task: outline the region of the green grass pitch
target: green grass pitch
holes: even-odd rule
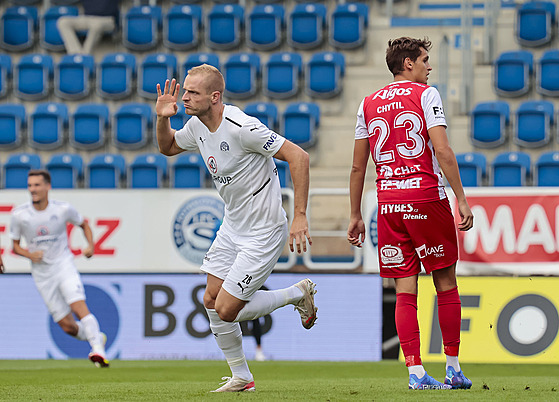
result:
[[[466,364],[462,367],[474,384],[471,390],[451,390],[412,391],[407,389],[407,370],[401,362],[387,361],[373,363],[341,362],[289,362],[283,361],[249,362],[256,381],[256,393],[214,394],[207,391],[217,388],[221,377],[230,373],[224,361],[112,361],[110,369],[98,369],[86,360],[53,361],[0,360],[0,401],[24,401],[99,400],[112,401],[247,400],[270,401],[276,400],[357,401],[430,401],[434,400],[517,401],[535,400],[546,401],[559,400],[559,365],[522,365]],[[440,380],[443,376],[444,364],[425,364],[429,374]]]

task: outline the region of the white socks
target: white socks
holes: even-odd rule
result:
[[[449,366],[453,367],[456,372],[462,371],[461,370],[460,365],[458,360],[458,356],[452,356],[446,355],[446,368],[448,369]]]
[[[287,288],[271,291],[260,290],[255,293],[252,298],[240,311],[234,321],[239,322],[253,320],[269,314],[279,308],[289,304],[296,304],[301,299],[303,295],[300,289],[293,285]]]
[[[422,365],[414,365],[408,367],[409,375],[415,374],[416,375],[418,379],[420,379],[427,373]]]
[[[206,309],[209,319],[211,329],[218,345],[224,354],[233,376],[249,381],[253,381],[253,377],[248,367],[242,345],[242,334],[240,324],[236,322],[229,323],[220,319],[215,309]]]
[[[100,332],[99,325],[97,320],[93,314],[89,314],[81,319],[81,325],[78,325],[83,328],[83,334],[87,340],[90,344],[92,348],[104,348],[103,344],[103,340]],[[78,340],[80,335],[80,332],[77,333]]]
[[[82,321],[76,321],[76,323],[78,327],[78,332],[74,337],[78,339],[83,341],[87,341],[87,338],[85,333],[84,328],[81,322]]]

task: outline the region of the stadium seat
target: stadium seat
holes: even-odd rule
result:
[[[77,16],[79,13],[77,7],[71,6],[52,6],[42,16],[40,30],[40,43],[42,47],[50,51],[65,51],[65,46],[57,26],[57,21],[60,17],[71,16]]]
[[[223,73],[225,81],[225,90],[224,95],[236,99],[244,99],[252,96],[256,93],[257,87],[257,81],[260,74],[260,58],[258,54],[254,53],[234,53],[229,58],[225,64],[223,69]]]
[[[302,57],[298,53],[284,52],[272,54],[267,62],[264,66],[263,73],[263,93],[267,96],[277,99],[285,99],[295,96],[299,90],[299,82],[302,75]]]
[[[90,55],[65,55],[56,66],[54,72],[54,92],[57,97],[68,100],[77,100],[82,99],[89,95],[91,86],[90,83],[94,77],[95,69],[94,57]]]
[[[367,34],[369,8],[365,3],[346,3],[344,4],[338,4],[331,15],[329,27],[329,43],[336,48],[341,49],[354,49],[362,46],[365,42]]]
[[[278,110],[275,104],[271,103],[261,102],[256,102],[254,103],[247,104],[244,110],[246,114],[257,118],[265,125],[272,130],[276,130],[278,123]]]
[[[537,65],[536,82],[537,80],[537,90],[540,94],[548,96],[559,96],[559,50],[549,50],[544,52]]]
[[[274,158],[274,162],[275,162],[278,176],[280,183],[281,188],[292,187],[292,185],[290,173],[289,164],[285,161],[277,159]]]
[[[131,7],[125,15],[123,21],[122,38],[123,36],[123,45],[128,49],[136,51],[143,51],[152,49],[156,47],[159,39],[159,33],[162,23],[162,14],[161,7],[157,6],[145,6],[139,6]]]
[[[38,12],[36,7],[31,7],[20,6],[16,7],[11,7],[7,8],[2,16],[2,25],[0,39],[0,46],[7,51],[22,51],[30,49],[35,43],[35,35],[38,25]]]
[[[495,101],[491,102],[483,102],[476,105],[473,110],[471,116],[471,123],[470,138],[473,145],[482,148],[492,148],[500,146],[506,141],[507,135],[507,131],[510,121],[510,109],[508,103],[501,101]]]
[[[201,155],[192,153],[184,153],[179,155],[171,169],[171,183],[174,188],[203,188],[207,170]]]
[[[553,103],[546,101],[526,101],[521,104],[516,112],[516,127],[514,139],[517,144],[523,147],[539,147],[547,145],[550,141],[551,137],[551,128],[554,122],[554,108]]]
[[[28,54],[21,57],[16,67],[14,75],[14,92],[17,97],[23,100],[33,101],[43,99],[49,95],[53,73],[53,60],[51,56],[46,54]]]
[[[79,0],[50,0],[50,3],[53,5],[62,6],[75,5],[79,3],[81,1]]]
[[[285,137],[294,143],[304,148],[312,147],[316,142],[316,133],[320,120],[320,109],[318,105],[314,103],[307,103],[301,102],[299,103],[292,103],[288,105],[282,116],[281,123],[281,132]]]
[[[185,61],[182,65],[182,74],[181,76],[183,81],[187,74],[188,70],[194,67],[204,64],[208,64],[220,69],[220,64],[218,55],[214,53],[192,53],[187,56]]]
[[[153,112],[150,105],[141,103],[129,103],[122,104],[114,116],[112,141],[115,146],[122,149],[134,150],[143,147],[146,143],[151,132],[153,121]]]
[[[178,110],[176,114],[170,118],[170,124],[172,129],[177,130],[181,129],[191,117],[190,115],[186,114],[184,106],[185,105],[181,102],[177,102],[177,104]],[[156,138],[153,139],[156,141]]]
[[[10,86],[10,82],[12,77],[12,61],[10,56],[6,54],[0,54],[0,98],[4,97],[8,94]]]
[[[530,82],[533,70],[533,56],[531,52],[519,50],[520,51],[511,51],[500,54],[494,64],[494,86],[495,90],[498,95],[512,97],[525,95],[530,89]]]
[[[71,146],[77,149],[90,150],[97,149],[105,144],[106,132],[109,127],[109,108],[104,104],[80,104],[77,108],[72,117],[70,127],[70,134],[69,141]]]
[[[114,53],[105,55],[99,66],[99,70],[97,74],[97,94],[103,98],[116,100],[125,98],[132,94],[134,80],[136,76],[136,59],[134,55],[127,53]]]
[[[521,152],[505,152],[496,156],[492,164],[493,186],[499,187],[508,186],[524,186],[530,174],[531,168],[531,163],[529,154]]]
[[[519,43],[524,46],[540,46],[548,44],[552,40],[552,36],[556,21],[555,15],[556,11],[555,3],[550,1],[528,1],[521,4],[517,10],[516,21],[516,37]]]
[[[26,113],[24,105],[20,104],[0,104],[0,149],[10,149],[18,147],[21,144],[23,135],[23,131],[26,126]]]
[[[98,154],[91,160],[87,167],[87,187],[92,188],[121,188],[121,182],[125,177],[126,172],[125,168],[126,164],[124,157],[118,154]]]
[[[78,187],[78,182],[83,176],[83,160],[81,156],[77,154],[70,154],[65,153],[61,154],[55,154],[46,165],[46,167],[51,176],[51,180],[52,188],[64,188],[69,189]]]
[[[551,152],[542,153],[535,164],[536,172],[536,176],[535,181],[538,186],[542,186],[559,187],[559,152],[555,151]]]
[[[130,165],[128,177],[130,188],[160,188],[167,173],[167,158],[161,154],[142,154],[137,156]]]
[[[41,161],[38,154],[21,153],[19,154],[10,155],[4,165],[4,183],[3,187],[6,189],[23,189],[27,188],[27,175],[30,169],[40,169],[41,165]]]
[[[52,103],[42,103],[37,105],[35,111],[31,114],[29,123],[30,133],[28,140],[31,147],[40,150],[51,150],[60,147],[63,143],[65,136],[65,131],[68,126],[68,110],[66,105],[62,103]]]
[[[306,4],[297,4],[290,14],[288,19],[287,38],[288,44],[293,48],[306,50],[318,47],[323,41],[324,32],[326,21],[326,7],[324,4],[312,3]]]
[[[284,7],[280,5],[256,5],[252,10],[247,18],[246,35],[246,40],[247,46],[253,49],[261,51],[270,50],[276,48],[281,44],[282,38],[282,34],[284,27]]]
[[[200,42],[199,32],[201,31],[202,21],[202,10],[201,6],[195,5],[177,5],[172,7],[165,15],[163,21],[163,42],[166,47],[173,50],[187,50],[196,47]]]
[[[177,76],[177,58],[172,54],[162,53],[148,54],[139,67],[138,72],[138,94],[147,99],[157,99],[157,84],[159,83],[163,89],[166,79],[170,80]]]
[[[17,6],[23,6],[38,5],[38,4],[42,3],[42,0],[10,0],[11,3]]]
[[[220,50],[230,50],[238,47],[241,41],[241,34],[244,23],[244,11],[243,7],[237,4],[215,4],[207,16],[207,20],[205,28],[205,32],[206,36],[205,41],[207,46],[213,49]]]
[[[307,64],[305,72],[305,89],[308,95],[314,98],[330,98],[339,94],[342,89],[342,80],[345,73],[345,59],[342,53],[336,52],[321,52],[313,54],[310,60]]]
[[[474,187],[481,186],[483,177],[485,177],[487,163],[485,155],[481,153],[474,153],[470,152],[466,153],[457,154],[456,157],[459,169],[460,176],[463,186],[468,187]]]

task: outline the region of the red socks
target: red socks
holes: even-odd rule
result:
[[[461,303],[457,287],[450,290],[442,292],[437,292],[438,308],[438,313],[439,323],[443,340],[444,350],[444,354],[451,356],[458,356],[460,340],[461,316]]]
[[[405,357],[406,366],[421,365],[420,350],[420,334],[417,316],[417,295],[408,293],[397,293],[395,312],[395,319],[396,327],[399,338],[402,351]]]

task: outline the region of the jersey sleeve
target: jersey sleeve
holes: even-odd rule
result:
[[[82,224],[84,220],[83,216],[71,205],[67,203],[66,217],[66,221],[78,226]]]
[[[13,240],[20,240],[21,236],[21,224],[20,220],[16,214],[12,214],[11,218],[10,227],[9,237]]]
[[[175,131],[175,141],[178,146],[183,149],[187,151],[198,151],[199,149],[194,135],[190,127],[189,121],[180,130]]]
[[[442,101],[439,93],[436,88],[430,87],[424,91],[421,98],[421,101],[427,126],[427,130],[435,126],[442,126],[447,127]]]
[[[369,137],[367,127],[365,120],[364,113],[364,102],[365,100],[363,99],[358,109],[357,116],[357,120],[355,130],[355,138],[356,140],[361,139],[365,139]]]
[[[252,118],[246,122],[240,130],[240,142],[243,148],[249,152],[258,153],[270,157],[276,154],[284,143],[286,139],[270,129],[256,118]]]

